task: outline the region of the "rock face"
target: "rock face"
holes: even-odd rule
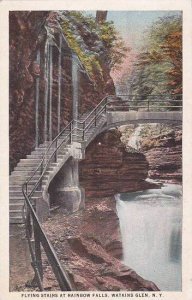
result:
[[[149,163],[149,177],[155,179],[160,179],[177,183],[181,183],[182,179],[182,131],[181,130],[177,131],[172,131],[166,134],[163,134],[153,138],[153,137],[149,139],[145,139],[142,144],[142,148],[145,154],[146,158]]]
[[[180,125],[154,124],[143,124],[139,137],[139,152],[143,153],[149,165],[149,170],[148,174],[149,178],[178,183],[181,183],[182,179],[182,129]],[[125,126],[122,126],[118,129],[122,132],[121,142],[128,148],[128,152],[130,147],[128,147],[130,138],[134,133],[136,129],[134,125],[129,125]]]
[[[120,139],[122,134],[119,131],[114,129],[101,134],[88,146],[84,160],[80,162],[80,180],[81,186],[85,188],[86,197],[102,197],[111,196],[121,192],[130,192],[149,188],[154,186],[145,181],[148,173],[148,163],[143,153],[132,152],[127,152],[123,144]]]
[[[59,258],[68,273],[73,284],[76,290],[81,291],[110,291],[129,290],[133,291],[150,290],[158,290],[155,284],[142,278],[131,269],[122,264],[119,259],[122,254],[121,241],[119,233],[119,225],[117,216],[115,210],[115,199],[107,198],[100,199],[96,198],[86,203],[86,209],[69,216],[65,216],[61,210],[59,211],[43,224],[44,228],[53,244]],[[59,289],[55,286],[54,277],[50,275],[50,271],[45,277],[47,288],[54,290]],[[46,261],[43,262],[46,266]]]
[[[52,110],[52,133],[54,138],[57,134],[58,90],[58,57],[59,31],[56,25],[57,13],[49,12],[38,12],[32,11],[26,12],[12,11],[10,14],[9,38],[10,70],[10,84],[9,88],[10,100],[10,172],[15,167],[19,159],[23,158],[35,148],[35,89],[36,79],[40,77],[39,90],[39,143],[44,142],[45,104],[45,94],[46,84],[44,75],[45,65],[45,56],[46,42],[48,37],[47,28],[49,27],[52,35],[54,35],[54,43],[58,45],[52,48],[53,61]],[[100,71],[105,77],[100,76],[96,73],[92,80],[88,79],[88,75],[83,69],[79,74],[79,114],[90,110],[98,104],[105,95],[114,93],[114,86],[111,78],[109,74],[110,71],[103,59],[99,63]],[[63,46],[61,61],[61,110],[61,129],[65,127],[72,118],[72,58],[70,55],[70,48],[67,49]],[[98,40],[99,36],[91,36],[86,41],[88,25],[82,23],[78,31],[78,36],[82,41],[86,40],[84,51],[92,51],[92,43],[100,43],[99,52],[101,56],[107,51],[102,43]],[[66,17],[71,25],[77,27],[78,23],[75,18],[71,19],[66,12]],[[40,53],[40,64],[36,62],[38,50]],[[65,37],[65,28],[63,28],[63,33]],[[47,123],[49,127],[49,117]],[[86,54],[82,51],[82,55]]]
[[[86,196],[85,209],[70,215],[66,215],[65,209],[61,208],[53,214],[43,225],[45,230],[53,244],[55,250],[60,260],[67,271],[76,290],[85,291],[111,291],[128,290],[132,291],[149,290],[155,290],[159,289],[153,283],[142,278],[128,267],[121,263],[122,255],[122,245],[120,233],[119,222],[116,212],[114,194],[120,192],[135,191],[153,187],[154,185],[144,181],[147,176],[148,164],[143,154],[127,152],[123,144],[120,140],[121,134],[118,130],[114,129],[100,134],[89,146],[86,150],[85,159],[80,162],[80,181],[81,185],[85,190]],[[46,271],[45,276],[46,286],[54,290],[58,289],[52,276],[50,278],[50,270],[47,271],[47,263],[45,259],[44,263]]]

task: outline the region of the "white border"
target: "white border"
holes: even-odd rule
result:
[[[155,299],[174,300],[192,300],[192,202],[192,156],[191,152],[192,148],[192,92],[191,88],[192,84],[191,76],[192,66],[192,6],[191,0],[124,0],[114,1],[110,0],[106,1],[98,0],[93,1],[87,0],[41,1],[0,1],[0,73],[1,86],[0,91],[0,116],[1,124],[0,129],[1,145],[0,168],[0,197],[1,201],[0,212],[0,227],[1,231],[0,248],[0,300],[19,299],[32,298],[30,297],[22,297],[22,293],[13,292],[9,294],[9,262],[8,231],[8,160],[9,156],[8,127],[8,55],[9,51],[8,42],[8,16],[9,10],[99,10],[97,9],[111,10],[183,10],[183,15],[183,77],[184,99],[183,140],[183,187],[184,191],[183,200],[184,213],[183,224],[183,292],[162,292],[162,298],[157,292]],[[57,292],[58,297],[53,299],[58,299],[62,292]],[[146,298],[133,296],[131,299]],[[109,296],[108,299],[111,299],[111,292],[107,292]],[[129,299],[124,297],[118,297],[118,299]],[[151,292],[149,292],[150,297],[147,298],[152,298]],[[78,299],[80,298],[74,297],[70,299]],[[135,296],[136,293],[129,292]],[[44,296],[40,299],[46,299]],[[97,293],[102,295],[102,292]]]

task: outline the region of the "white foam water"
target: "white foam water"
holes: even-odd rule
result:
[[[129,193],[120,194],[116,195],[118,216],[119,215],[122,238],[124,255],[123,262],[133,269],[144,278],[153,281],[162,291],[177,291],[181,290],[181,237],[182,205],[182,190],[181,186],[172,184],[165,184],[159,189],[152,189],[141,192]]]

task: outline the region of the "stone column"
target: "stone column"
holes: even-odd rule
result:
[[[60,127],[61,111],[61,59],[62,43],[62,36],[60,33],[59,40],[59,49],[58,66],[58,98],[57,113],[58,117],[57,115],[58,120],[57,125],[57,131],[58,135],[60,131]]]
[[[52,196],[56,198],[58,203],[64,207],[65,209],[66,207],[67,212],[72,213],[79,210],[79,209],[84,208],[84,189],[80,188],[79,185],[79,175],[78,164],[78,160],[74,158],[70,158],[64,165],[59,172],[58,175],[55,188],[54,187],[55,193],[56,194]]]
[[[52,52],[52,45],[49,45],[50,48],[49,53],[49,141],[52,141],[52,93],[53,77],[53,69]]]
[[[45,83],[44,98],[44,142],[47,141],[48,137],[48,103],[48,98],[49,80],[49,43],[47,40],[45,44],[44,67],[44,79]]]
[[[79,68],[78,59],[76,54],[72,53],[72,116],[73,120],[75,120],[73,123],[73,127],[77,128],[78,123],[75,121],[78,120],[78,116],[79,98]],[[78,133],[76,129],[73,131],[73,135],[72,140],[75,141],[76,141],[77,133]]]
[[[73,105],[73,119],[78,119],[78,111],[79,93],[79,70],[78,59],[76,55],[77,54],[72,53],[72,89],[73,101],[72,99]]]
[[[40,78],[38,75],[35,80],[35,129],[36,133],[35,138],[35,144],[37,148],[39,145],[39,86]],[[40,50],[38,50],[37,55],[36,62],[39,67],[40,67]]]

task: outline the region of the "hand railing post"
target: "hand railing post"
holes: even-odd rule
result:
[[[73,122],[71,122],[70,125],[70,145],[72,143],[73,139]]]
[[[39,232],[36,224],[34,221],[34,233],[35,249],[35,256],[37,268],[39,272],[41,280],[42,282],[43,276],[43,268],[42,263],[41,250],[41,246]]]
[[[97,124],[97,107],[95,110],[95,128]]]
[[[40,171],[40,178],[42,176],[43,172],[43,162],[42,160]],[[39,183],[39,188],[41,191],[42,184],[42,177]]]
[[[83,142],[85,139],[85,120],[83,123]]]
[[[108,98],[106,96],[105,103],[105,114],[107,111],[107,106]]]
[[[25,186],[26,196],[28,193],[28,184],[26,182]]]
[[[56,138],[55,145],[55,162],[57,162],[57,140]]]

